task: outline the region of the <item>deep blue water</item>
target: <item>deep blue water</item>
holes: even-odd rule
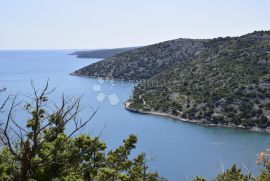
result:
[[[96,135],[102,132],[101,138],[108,143],[108,148],[114,148],[122,143],[122,140],[132,133],[138,135],[139,141],[134,155],[142,151],[147,153],[151,170],[157,170],[163,176],[167,177],[171,181],[184,180],[192,180],[193,176],[200,175],[211,178],[222,170],[221,162],[226,169],[234,163],[241,165],[245,163],[251,170],[255,171],[259,168],[255,164],[256,154],[262,150],[270,147],[270,135],[235,129],[217,128],[211,128],[178,121],[161,117],[137,114],[129,112],[124,109],[123,102],[128,98],[132,91],[133,83],[118,81],[113,82],[107,81],[103,83],[95,79],[73,76],[69,75],[73,71],[91,63],[98,61],[97,59],[78,59],[73,56],[67,55],[73,51],[0,51],[0,87],[5,86],[9,94],[18,94],[20,99],[27,100],[26,95],[31,95],[32,90],[30,84],[32,79],[38,89],[43,87],[47,79],[49,79],[51,88],[57,87],[55,93],[51,96],[51,100],[56,103],[62,94],[74,96],[79,96],[83,95],[83,101],[82,103],[85,108],[81,113],[81,117],[85,119],[98,107],[100,107],[99,111],[89,124],[85,127],[83,131],[91,134]],[[110,105],[108,95],[114,95],[118,97],[120,101],[118,105]],[[105,97],[103,103],[96,99],[100,92],[92,90],[99,88]],[[17,117],[23,117],[22,113],[19,111]]]

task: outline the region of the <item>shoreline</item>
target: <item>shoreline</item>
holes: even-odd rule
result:
[[[106,77],[107,78],[102,77],[92,76],[84,75],[79,73],[73,72],[74,73],[69,73],[71,74],[69,75],[82,77],[89,78],[97,79],[102,78],[104,80],[110,80],[123,81],[136,82],[139,80],[125,79],[121,79]]]
[[[199,125],[203,126],[212,127],[229,128],[232,128],[244,130],[254,132],[265,133],[270,134],[270,128],[266,129],[262,129],[258,127],[248,128],[242,127],[244,126],[239,126],[231,124],[229,125],[215,124],[203,123],[203,121],[201,120],[192,120],[180,117],[181,116],[176,116],[169,114],[160,112],[150,111],[146,111],[130,108],[131,101],[127,101],[125,102],[124,103],[125,109],[128,111],[141,114],[146,114],[168,118],[172,118],[172,119],[186,123],[190,123]]]
[[[246,128],[240,125],[239,126],[231,124],[230,125],[214,124],[204,123],[203,120],[192,120],[180,117],[181,116],[176,116],[166,113],[151,111],[146,111],[130,108],[130,106],[131,102],[128,100],[124,102],[124,106],[126,110],[132,112],[142,114],[147,114],[151,115],[160,116],[167,118],[171,118],[175,120],[187,123],[191,123],[203,126],[211,127],[230,128],[240,129],[254,132],[265,133],[270,134],[270,128],[264,129],[258,128],[260,127]],[[96,79],[101,77],[92,76],[88,76],[74,72],[72,73],[70,73],[70,75],[75,76],[83,77],[87,78],[91,78]],[[112,80],[112,79],[120,81],[133,81],[135,80],[123,79],[105,78],[105,80]]]

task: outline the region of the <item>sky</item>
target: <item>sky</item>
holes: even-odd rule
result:
[[[270,30],[270,0],[42,0],[0,0],[0,49],[85,49],[108,48],[139,46],[147,45],[167,40],[179,38],[209,38],[229,36],[237,36],[258,30]]]

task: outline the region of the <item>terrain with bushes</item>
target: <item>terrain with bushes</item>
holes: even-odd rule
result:
[[[174,40],[143,47],[116,55],[117,56],[110,57],[104,60],[90,65],[79,70],[75,71],[75,73],[88,76],[100,77],[107,78],[126,79],[139,80],[143,79],[147,79],[170,67],[174,65],[188,60],[198,55],[204,48],[205,40],[200,40],[178,39],[179,40]]]
[[[229,37],[204,40],[178,39],[144,47],[124,53],[118,55],[88,66],[80,70],[76,71],[76,73],[89,76],[108,78],[140,80],[138,85],[135,88],[131,97],[126,104],[127,109],[138,112],[158,114],[164,114],[180,120],[185,120],[201,124],[225,126],[233,126],[262,131],[269,131],[270,121],[270,31],[260,31],[237,37]]]

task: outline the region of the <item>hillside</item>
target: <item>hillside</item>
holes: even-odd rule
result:
[[[202,124],[220,124],[225,126],[234,125],[245,128],[251,128],[255,126],[264,129],[270,126],[270,32],[257,32],[236,38],[222,38],[214,39],[208,42],[209,49],[193,60],[177,66],[163,72],[138,85],[135,89],[128,108],[135,110],[145,112],[154,112],[165,113],[180,119],[182,118]]]
[[[178,63],[189,60],[199,54],[203,51],[205,47],[204,45],[207,40],[198,40],[182,39],[173,40],[144,47],[122,53],[91,65],[76,71],[75,73],[83,75],[98,77],[102,77],[122,79],[130,79],[134,80],[141,79],[146,79]]]
[[[124,48],[108,49],[93,50],[85,51],[77,51],[70,54],[71,55],[76,55],[78,59],[79,58],[106,58],[114,56],[117,54],[129,51],[134,49],[138,47],[130,47],[128,48]]]
[[[201,124],[227,126],[235,126],[244,128],[266,130],[270,125],[270,31],[261,31],[252,33],[239,37],[229,37],[204,40],[178,39],[144,47],[120,54],[89,66],[75,72],[77,73],[89,76],[114,78],[121,79],[145,79],[139,85],[135,87],[133,94],[126,105],[127,109],[138,112],[149,113],[168,116]]]

